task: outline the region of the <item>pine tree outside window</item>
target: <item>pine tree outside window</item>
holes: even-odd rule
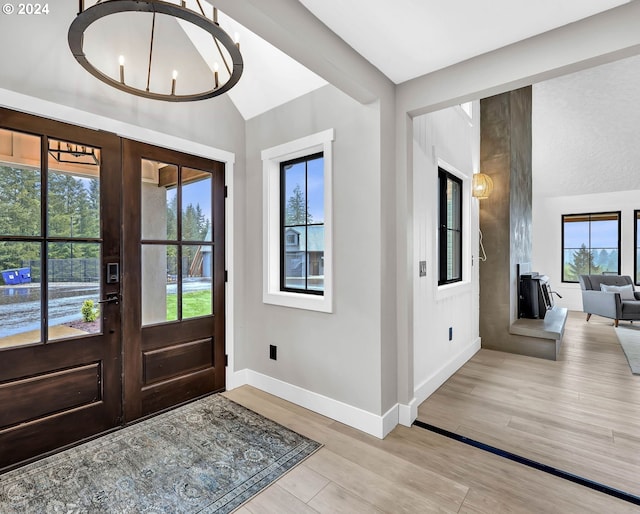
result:
[[[620,274],[620,212],[612,212],[562,215],[562,282],[577,282],[580,274]]]

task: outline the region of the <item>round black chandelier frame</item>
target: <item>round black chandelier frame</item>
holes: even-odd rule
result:
[[[76,60],[90,73],[103,82],[117,89],[140,97],[173,102],[182,102],[203,100],[223,94],[232,88],[239,80],[243,71],[243,61],[238,44],[217,24],[217,10],[214,9],[214,21],[208,18],[193,11],[182,5],[173,4],[159,0],[107,0],[101,1],[84,10],[84,0],[79,0],[79,13],[70,26],[68,34],[69,46]],[[136,88],[125,83],[121,67],[120,80],[116,80],[98,69],[88,60],[84,52],[84,34],[88,27],[96,21],[111,15],[125,12],[144,12],[153,14],[155,24],[155,13],[163,14],[186,21],[211,34],[229,74],[229,80],[222,84],[218,84],[217,71],[215,73],[214,87],[209,90],[193,94],[175,95],[175,76],[171,94],[157,93],[149,90],[149,79],[147,83],[147,89]],[[153,46],[153,27],[152,29],[150,48],[148,78],[150,77]],[[220,43],[227,50],[232,62],[228,63],[220,48]]]

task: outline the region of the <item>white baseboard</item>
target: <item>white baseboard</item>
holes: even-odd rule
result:
[[[399,423],[405,426],[411,426],[413,422],[417,417],[418,407],[419,403],[415,397],[407,404],[398,404],[399,410]]]
[[[481,339],[477,338],[461,352],[423,382],[414,390],[414,398],[407,404],[396,404],[381,416],[344,403],[268,376],[252,370],[246,369],[233,373],[227,373],[227,389],[230,390],[243,385],[249,385],[357,429],[381,439],[393,430],[398,423],[409,427],[417,417],[417,407],[474,355],[480,349]]]
[[[398,423],[398,404],[394,405],[391,409],[381,416],[282,381],[249,369],[245,369],[234,373],[227,380],[227,390],[247,384],[281,398],[357,429],[381,439],[385,437]]]
[[[417,417],[417,412],[418,406],[428,398],[432,394],[478,351],[481,349],[481,338],[477,338],[457,355],[415,388],[414,391],[414,397],[407,405],[399,404],[399,422],[406,426],[410,426]]]
[[[247,369],[242,370],[237,372],[231,373],[227,366],[225,376],[225,386],[226,390],[231,390],[246,384],[248,384]]]

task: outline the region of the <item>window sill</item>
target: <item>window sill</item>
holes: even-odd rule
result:
[[[333,307],[330,299],[326,295],[326,291],[324,296],[280,291],[278,292],[263,293],[263,303],[268,304],[300,309],[329,313],[333,313]]]
[[[462,281],[454,283],[438,286],[436,293],[436,300],[441,300],[460,295],[470,293],[472,289],[472,284],[468,281]]]

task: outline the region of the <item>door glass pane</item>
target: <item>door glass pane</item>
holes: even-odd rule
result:
[[[182,289],[182,318],[185,319],[208,315],[212,315],[212,284],[213,262],[213,247],[210,245],[184,245],[182,257],[183,266],[182,272],[183,276]]]
[[[211,203],[212,179],[210,173],[189,168],[183,168],[182,173],[182,241],[212,241],[211,222]]]
[[[96,148],[65,142],[50,139],[48,156],[48,236],[54,237],[83,238],[100,238],[100,184],[99,180],[100,170],[100,151]]]
[[[37,236],[41,234],[41,170],[40,154],[41,138],[16,132],[0,129],[0,207],[0,235]]]
[[[48,324],[49,328],[48,339],[53,340],[98,333],[102,331],[99,300],[101,288],[101,245],[97,243],[48,243]]]
[[[178,301],[177,296],[178,272],[177,263],[178,247],[174,245],[159,245],[143,244],[141,248],[142,266],[141,280],[142,284],[142,325],[155,324],[178,319],[177,312]]]
[[[143,159],[142,164],[141,207],[141,236],[143,240],[177,240],[177,176],[178,170],[177,166]]]
[[[41,342],[41,321],[42,317],[41,304],[40,243],[31,242],[0,242],[0,348],[8,347]]]
[[[141,248],[142,262],[142,326],[212,315],[212,298],[213,246],[209,244],[194,244],[189,242],[212,242],[212,176],[210,172],[142,159],[142,223],[141,228],[142,244]]]

